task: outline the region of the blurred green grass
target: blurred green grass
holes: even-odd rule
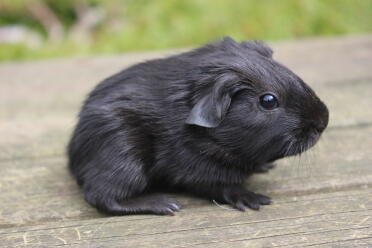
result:
[[[104,10],[110,10],[108,18],[109,20],[111,13],[115,13],[115,18],[121,21],[119,27],[109,28],[108,23],[104,21],[97,26],[88,41],[76,42],[67,36],[60,42],[43,41],[42,46],[35,48],[30,48],[23,44],[0,44],[0,61],[92,54],[108,54],[124,52],[195,46],[218,38],[227,35],[239,40],[249,40],[253,39],[268,40],[279,40],[303,37],[346,34],[372,31],[372,0],[244,0],[129,0],[125,1],[113,0],[87,0],[91,5]],[[20,23],[40,32],[45,36],[41,27],[30,19],[25,18],[22,12],[22,1],[14,0],[14,4],[19,4],[15,15],[0,15],[0,25]],[[67,31],[74,20],[74,15],[69,7],[73,0],[49,1],[48,3],[56,12],[63,24]],[[61,8],[56,2],[63,3]]]

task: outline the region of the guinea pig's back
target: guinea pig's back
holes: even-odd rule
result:
[[[176,123],[185,118],[182,112],[182,108],[185,104],[184,101],[178,101],[177,98],[185,92],[185,85],[180,84],[179,79],[183,77],[177,74],[175,63],[166,59],[151,61],[136,65],[120,72],[102,81],[88,96],[84,103],[79,116],[79,120],[71,139],[68,149],[70,164],[70,168],[74,174],[79,174],[83,167],[87,166],[92,155],[97,152],[101,143],[102,143],[114,132],[121,133],[125,132],[131,135],[141,136],[141,140],[146,140],[143,135],[157,137],[153,140],[161,140],[161,135],[176,129],[173,127],[180,126]]]

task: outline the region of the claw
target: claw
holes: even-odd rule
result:
[[[164,215],[169,215],[174,216],[175,213],[174,212],[171,208],[166,208],[164,211]]]
[[[173,203],[171,204],[172,210],[177,211],[181,210],[180,209],[180,207],[175,203]]]
[[[234,207],[239,210],[241,211],[245,211],[245,207],[246,208],[244,204],[240,201],[238,201],[238,202],[234,204]]]
[[[260,204],[254,203],[248,203],[248,205],[247,203],[248,207],[254,210],[259,210],[260,208]]]
[[[261,205],[270,205],[272,202],[271,198],[258,194],[256,194],[258,197],[259,201]]]

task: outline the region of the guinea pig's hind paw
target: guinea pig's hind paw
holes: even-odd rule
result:
[[[98,209],[109,214],[116,215],[139,214],[145,214],[168,215],[174,215],[180,208],[176,201],[163,196],[153,195],[149,195],[147,196],[143,196],[135,198],[128,199],[121,202],[111,201],[107,205],[107,201],[104,207],[97,206]]]
[[[153,209],[151,211],[152,213],[160,215],[174,215],[175,213],[176,212],[180,210],[180,207],[174,202],[175,203],[169,202],[158,202],[158,203],[154,205]],[[167,200],[171,201],[170,199]]]
[[[230,192],[226,194],[225,193],[225,198],[226,202],[235,208],[241,211],[245,211],[246,207],[247,207],[254,210],[259,210],[262,204],[263,205],[269,205],[271,202],[271,198],[268,197],[263,195],[248,191],[242,190],[240,190],[236,192]]]
[[[138,212],[161,215],[174,215],[175,213],[176,212],[180,210],[180,208],[177,202],[164,196],[152,195],[153,196],[148,196],[135,199],[133,199],[133,208],[137,209]]]

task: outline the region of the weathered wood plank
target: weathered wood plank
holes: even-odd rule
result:
[[[333,247],[336,248],[347,248],[351,247],[366,248],[370,248],[372,245],[372,238],[369,237],[365,238],[360,238],[354,237],[356,238],[349,238],[348,240],[342,241],[337,241],[333,242],[331,241],[327,241],[327,240],[322,243],[318,243],[315,245],[306,245],[302,246],[300,245],[296,247],[306,247],[325,248]]]
[[[325,39],[310,39],[294,42],[285,42],[274,45],[274,58],[276,58],[300,75],[304,80],[312,85],[323,84],[327,82],[334,82],[351,80],[363,78],[371,78],[372,73],[371,69],[372,47],[372,35],[353,37],[336,37]]]
[[[319,192],[372,186],[372,154],[368,148],[372,146],[372,130],[372,126],[363,128],[349,128],[328,130],[321,142],[312,153],[305,155],[299,160],[298,158],[288,159],[279,162],[279,167],[267,174],[256,175],[249,179],[247,187],[261,193],[272,195],[275,201],[276,195],[299,195]],[[0,199],[0,225],[6,226],[13,225],[21,225],[67,219],[99,217],[94,209],[86,204],[76,184],[67,171],[65,157],[51,158],[2,162],[2,177],[0,183],[1,194]],[[189,200],[190,198],[179,198],[184,208],[197,207],[212,204],[205,201]]]
[[[47,225],[7,229],[0,231],[0,244],[11,246],[25,246],[46,247],[54,245],[73,245],[85,247],[111,247],[115,246],[134,247],[193,247],[197,245],[201,247],[227,247],[223,245],[235,247],[235,241],[242,247],[253,247],[250,245],[267,245],[276,246],[321,243],[325,241],[332,242],[346,240],[352,238],[372,238],[372,210],[371,191],[366,189],[355,191],[344,191],[324,194],[308,195],[295,198],[289,197],[281,198],[277,203],[258,212],[254,211],[239,212],[208,206],[199,207],[197,211],[189,209],[183,210],[173,217],[163,217],[155,216],[142,219],[132,219],[125,217],[121,217],[78,221],[58,222]]]
[[[281,236],[274,235],[271,237],[261,237],[252,240],[246,239],[228,242],[211,243],[207,244],[203,243],[190,246],[182,246],[185,247],[192,247],[219,248],[230,247],[228,248],[270,247],[318,247],[318,245],[324,245],[324,247],[371,247],[372,241],[371,235],[372,231],[372,227],[368,227],[344,228],[333,230],[312,231],[295,233],[292,235],[279,235]]]

